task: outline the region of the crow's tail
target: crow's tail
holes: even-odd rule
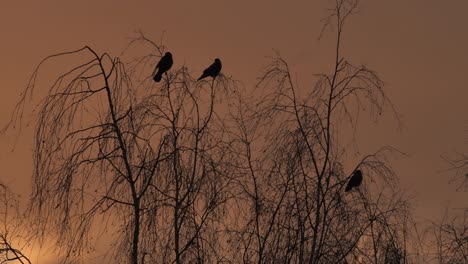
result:
[[[162,74],[159,70],[153,78],[154,81],[156,82],[160,82],[162,77]]]
[[[209,75],[202,74],[198,79],[197,81],[199,81],[203,79]]]
[[[347,192],[351,190],[352,189],[351,185],[348,184],[345,189],[345,192]]]

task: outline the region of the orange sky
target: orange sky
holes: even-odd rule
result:
[[[268,61],[265,57],[273,54],[272,50],[278,50],[289,63],[298,78],[301,89],[311,88],[312,74],[330,69],[332,35],[328,34],[319,43],[318,38],[328,1],[279,1],[273,0],[251,1],[164,1],[83,0],[79,1],[43,0],[26,3],[17,1],[4,1],[0,8],[0,33],[2,37],[0,53],[0,85],[2,92],[0,99],[0,123],[6,123],[20,92],[24,87],[34,68],[42,58],[53,53],[74,49],[89,45],[101,52],[106,51],[117,57],[135,30],[139,30],[158,42],[162,37],[174,56],[175,66],[185,64],[197,75],[216,57],[222,58],[224,74],[240,80],[248,87],[253,85],[262,68]],[[430,218],[439,216],[446,205],[468,206],[468,193],[455,192],[455,186],[448,184],[449,175],[439,172],[449,166],[441,159],[440,154],[449,154],[456,150],[468,152],[468,89],[466,80],[468,65],[468,15],[468,1],[413,0],[373,1],[362,1],[360,12],[349,20],[344,37],[343,50],[350,61],[364,64],[380,73],[386,83],[387,93],[403,117],[405,130],[397,131],[395,122],[385,118],[380,122],[358,130],[358,150],[362,152],[375,151],[379,146],[392,145],[410,155],[394,163],[402,183],[413,194],[417,217]],[[30,189],[32,136],[31,131],[26,130],[12,154],[10,138],[0,138],[0,152],[1,180],[11,185],[15,191],[27,198]]]

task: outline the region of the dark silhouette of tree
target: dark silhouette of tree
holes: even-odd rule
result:
[[[441,264],[450,263],[468,263],[468,208],[463,207],[461,208],[447,208],[440,219],[435,221],[431,221],[426,231],[427,240],[425,244],[431,251],[430,256],[434,256],[429,260],[434,260]],[[466,192],[468,185],[468,176],[467,172],[468,166],[468,156],[458,152],[449,157],[441,156],[450,166],[447,171],[451,174],[451,178],[449,182],[456,185],[456,190]]]
[[[135,263],[144,262],[183,263],[197,259],[210,259],[212,255],[207,255],[216,244],[212,237],[215,229],[207,227],[218,224],[222,205],[230,195],[227,189],[230,179],[224,175],[222,138],[224,131],[217,129],[223,126],[214,110],[216,88],[225,84],[226,80],[214,81],[207,87],[197,84],[184,67],[175,70],[160,86],[160,93],[148,88],[153,82],[140,78],[142,72],[147,72],[147,62],[153,59],[155,55],[145,55],[134,59],[127,63],[106,53],[99,54],[88,46],[81,49],[49,56],[40,63],[14,112],[12,124],[19,122],[27,100],[27,94],[37,90],[39,71],[45,63],[51,63],[55,58],[80,57],[82,62],[65,70],[49,87],[38,108],[34,153],[33,192],[30,211],[39,238],[56,238],[56,246],[63,255],[62,263],[72,263],[87,250],[93,250],[92,234],[104,226],[112,233],[116,233],[113,260],[118,263]],[[132,41],[126,52],[130,53],[134,43],[141,42],[162,55],[164,48],[141,36]],[[169,67],[163,58],[159,66],[160,73]]]
[[[386,158],[400,152],[390,147],[384,147],[353,162],[351,172],[359,167],[364,170],[369,181],[359,192],[345,195],[343,191],[347,181],[344,167],[356,154],[340,145],[339,132],[345,121],[351,120],[351,125],[357,125],[356,119],[361,108],[374,109],[371,113],[378,117],[387,108],[398,117],[384,91],[383,82],[374,71],[347,61],[343,56],[341,50],[343,28],[350,15],[356,11],[358,1],[337,1],[327,20],[326,26],[332,26],[336,34],[336,44],[331,73],[318,74],[315,86],[307,88],[305,96],[299,96],[298,89],[288,64],[279,54],[274,58],[260,79],[255,95],[240,96],[231,111],[236,124],[235,140],[231,147],[232,153],[239,153],[241,158],[233,165],[239,178],[243,177],[237,187],[240,197],[232,207],[232,220],[226,227],[230,236],[231,259],[235,263],[384,263],[388,261],[399,263],[409,260],[407,243],[408,235],[407,227],[411,220],[410,207],[403,193],[398,190],[397,179]]]
[[[363,178],[361,170],[356,170],[353,174],[349,180],[347,186],[346,184],[345,192],[347,192],[351,190],[351,189],[355,187],[359,187],[362,182]]]
[[[31,94],[45,85],[39,78],[39,70],[56,59],[80,58],[80,62],[67,67],[46,87],[46,95],[40,99],[36,111],[33,184],[30,212],[35,233],[41,239],[54,239],[56,248],[63,254],[63,263],[75,263],[86,251],[94,249],[95,235],[103,231],[113,238],[111,258],[114,263],[394,263],[408,261],[407,226],[411,219],[409,203],[398,187],[397,177],[387,161],[389,155],[401,153],[390,147],[384,147],[362,157],[341,145],[339,130],[347,120],[354,127],[360,112],[365,106],[376,117],[389,108],[398,117],[384,91],[383,83],[377,73],[365,67],[348,62],[343,56],[341,49],[344,24],[359,4],[356,0],[337,0],[324,27],[332,27],[336,33],[335,52],[331,72],[318,74],[315,85],[307,88],[305,96],[300,96],[287,62],[278,54],[262,74],[253,96],[238,88],[235,82],[220,74],[221,62],[217,58],[198,80],[191,77],[185,65],[170,71],[156,84],[148,76],[155,57],[162,58],[157,70],[162,76],[165,46],[155,43],[141,35],[133,40],[121,57],[113,57],[106,53],[100,54],[88,46],[78,50],[52,55],[39,64],[13,113],[9,127],[20,124]],[[343,192],[348,176],[344,171],[354,171],[359,168],[366,172],[366,182],[357,191],[347,194]],[[226,110],[218,107],[218,100],[226,100]],[[197,82],[206,77],[214,77],[210,82]]]
[[[458,190],[466,191],[468,187],[468,157],[465,153],[457,152],[450,156],[442,156],[443,159],[448,163],[450,167],[449,167],[448,171],[452,172],[452,176],[450,182],[456,185]]]
[[[170,52],[166,52],[164,56],[161,59],[156,66],[154,71],[153,74],[154,75],[153,80],[156,82],[160,82],[162,77],[162,74],[166,72],[172,67],[173,63],[172,55]]]
[[[207,77],[212,77],[213,79],[217,77],[219,74],[221,70],[222,66],[220,59],[216,58],[213,64],[212,64],[207,68],[205,69],[203,73],[198,79],[198,81],[199,81]]]
[[[22,235],[21,225],[22,223],[22,216],[19,210],[18,200],[16,195],[10,191],[10,189],[4,184],[0,182],[0,254],[0,263],[31,263],[27,256],[23,254],[18,245],[24,246],[25,239]],[[19,238],[23,238],[22,242],[16,240]]]
[[[428,229],[427,227],[426,234],[427,240],[425,244],[427,248],[432,252],[428,254],[431,260],[442,264],[455,263],[468,263],[468,208],[461,208],[459,209],[453,209],[447,210],[439,221],[432,221]]]

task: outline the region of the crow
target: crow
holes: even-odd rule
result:
[[[356,170],[353,175],[348,182],[347,187],[346,185],[345,192],[351,191],[350,190],[354,187],[359,187],[362,182],[363,178],[361,170]]]
[[[159,82],[161,80],[163,73],[167,72],[172,66],[173,64],[172,54],[170,52],[166,52],[164,56],[162,57],[161,58],[159,62],[156,66],[153,73],[154,76],[153,79],[155,82]]]
[[[213,79],[217,76],[218,76],[221,70],[222,66],[220,59],[216,58],[213,64],[206,68],[203,73],[198,80],[199,81],[207,77],[213,77]]]

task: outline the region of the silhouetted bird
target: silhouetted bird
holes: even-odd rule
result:
[[[348,182],[347,187],[346,185],[345,192],[351,191],[350,190],[354,187],[359,187],[362,182],[363,178],[361,170],[356,170],[353,175]]]
[[[155,82],[159,82],[161,80],[163,73],[167,72],[172,66],[173,64],[172,54],[170,52],[166,52],[164,56],[160,59],[159,63],[157,64],[153,73],[154,76],[153,79]],[[156,71],[156,75],[155,73]]]
[[[204,70],[203,74],[198,79],[198,81],[203,79],[207,77],[213,77],[213,79],[217,76],[218,76],[221,70],[222,66],[220,59],[216,58],[213,64],[208,67],[208,68]]]

